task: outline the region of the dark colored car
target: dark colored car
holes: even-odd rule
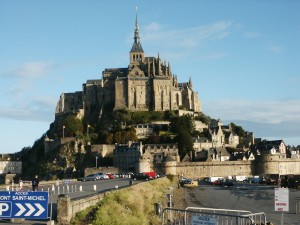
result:
[[[182,178],[180,181],[180,186],[185,187],[185,185],[190,184],[192,184],[193,180],[188,178]]]
[[[274,185],[278,184],[278,181],[275,179],[271,178],[267,178],[265,181],[266,184],[269,185]]]
[[[226,180],[221,180],[220,185],[226,187],[230,186],[234,186],[234,185],[233,181],[229,179],[224,179]]]
[[[148,180],[152,178],[148,176],[150,175],[148,175],[143,173],[136,173],[138,174],[133,174],[131,177],[131,179],[136,180]]]

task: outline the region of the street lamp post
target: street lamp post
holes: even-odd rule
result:
[[[64,132],[65,126],[63,124],[63,140],[64,138]]]
[[[96,170],[97,168],[97,162],[98,156],[96,156]]]
[[[87,137],[89,137],[89,131],[90,125],[88,123],[87,128]]]

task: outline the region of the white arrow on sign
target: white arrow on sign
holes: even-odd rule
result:
[[[30,216],[35,210],[35,208],[29,203],[25,203],[25,204],[29,209],[29,211],[23,216]]]
[[[34,216],[39,216],[46,210],[38,203],[35,204],[36,206],[39,210]]]
[[[23,204],[17,203],[16,204],[20,210],[15,216],[21,216],[26,210],[26,208],[21,205]]]
[[[36,213],[32,216],[36,217],[40,216],[45,210],[45,209],[41,204],[37,203],[33,204],[27,203],[24,204],[27,206],[28,209],[25,207],[20,203],[16,203],[16,205],[19,209],[19,210],[15,216],[23,216],[21,215],[27,211],[27,212],[24,216],[26,216],[24,217],[31,216],[35,211]],[[36,208],[34,206],[35,204]],[[28,211],[26,210],[29,210],[30,211]]]

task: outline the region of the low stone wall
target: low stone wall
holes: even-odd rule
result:
[[[99,201],[103,200],[105,193],[101,193],[96,195],[85,197],[87,198],[76,199],[72,200],[71,198],[66,195],[61,195],[58,197],[57,206],[57,224],[60,225],[69,225],[71,220],[76,214],[77,213],[91,206],[96,205]]]

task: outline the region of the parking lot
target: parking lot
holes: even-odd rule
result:
[[[226,187],[214,186],[204,182],[200,182],[198,187],[189,188],[185,188],[185,205],[191,207],[203,207],[224,209],[245,210],[251,211],[252,213],[263,212],[266,214],[267,221],[277,225],[281,225],[282,212],[275,212],[275,205],[274,201],[275,193],[274,188],[278,187],[275,185],[270,185],[234,183],[234,186]],[[296,203],[300,204],[300,190],[290,189],[289,192],[289,212],[283,212],[283,220],[285,225],[300,225],[300,213],[296,214]]]

